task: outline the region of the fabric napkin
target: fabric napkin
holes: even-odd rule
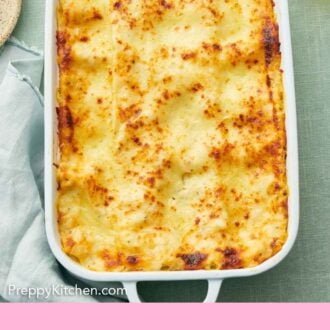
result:
[[[43,126],[43,98],[39,90],[43,72],[43,55],[39,50],[29,48],[24,44],[12,38],[0,50],[0,296],[7,301],[18,302],[80,302],[119,301],[116,297],[99,295],[87,296],[75,294],[67,295],[57,294],[58,290],[78,285],[81,289],[86,286],[68,275],[57,262],[53,256],[48,246],[44,226],[43,193],[43,149],[44,145]],[[52,295],[28,296],[24,290],[15,289],[35,288],[53,289]],[[109,287],[116,287],[120,284],[114,284]]]

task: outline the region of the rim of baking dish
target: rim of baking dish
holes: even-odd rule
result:
[[[299,223],[299,177],[298,154],[297,127],[295,94],[291,39],[288,8],[287,1],[275,0],[275,7],[279,25],[282,59],[282,68],[284,72],[284,79],[287,144],[287,174],[289,190],[289,200],[288,209],[289,213],[288,224],[288,238],[281,250],[275,255],[256,267],[230,270],[210,270],[156,271],[108,272],[99,272],[88,270],[67,256],[62,249],[60,244],[54,205],[56,196],[56,185],[53,166],[54,148],[57,153],[57,147],[54,143],[54,123],[55,93],[57,86],[57,73],[55,38],[56,26],[55,11],[57,0],[46,0],[46,19],[45,58],[45,209],[46,231],[50,247],[57,260],[73,275],[84,280],[98,282],[106,282],[115,281],[122,282],[159,281],[172,280],[221,279],[252,276],[262,273],[276,266],[287,256],[293,246],[297,236]]]

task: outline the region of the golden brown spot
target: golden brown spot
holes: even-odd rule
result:
[[[140,259],[136,256],[129,256],[126,258],[127,262],[131,265],[135,265],[138,264],[139,260]]]
[[[196,58],[197,54],[193,52],[189,52],[191,53],[183,53],[181,56],[183,60],[188,60]]]
[[[122,5],[122,2],[120,1],[118,1],[114,3],[114,9],[118,10],[121,9]]]
[[[202,84],[198,83],[196,83],[191,87],[191,91],[196,92],[200,91],[204,88]]]
[[[281,143],[278,141],[274,141],[276,142],[271,143],[265,147],[266,152],[270,154],[271,156],[275,157],[279,155],[281,150]]]
[[[100,12],[98,12],[95,8],[93,11],[93,19],[98,20],[102,20],[103,18],[103,17]]]
[[[288,199],[284,199],[286,200],[282,201],[281,206],[283,208],[285,216],[288,217],[288,212],[289,214],[288,209]]]
[[[276,238],[274,238],[271,243],[270,245],[272,249],[273,247],[273,249],[276,248],[278,239]]]
[[[108,196],[104,202],[104,206],[108,207],[110,204],[114,199],[114,197],[110,196]]]
[[[101,257],[103,260],[106,268],[110,269],[115,267],[121,264],[120,255],[118,255],[115,257],[110,255],[110,253],[106,250],[105,250],[101,252]]]
[[[147,183],[150,187],[154,187],[156,182],[156,181],[155,177],[148,177],[146,181]]]
[[[179,254],[176,256],[180,258],[184,261],[186,270],[196,270],[201,268],[203,262],[207,259],[208,255],[200,252],[196,252],[192,254]]]
[[[164,160],[163,162],[163,166],[168,169],[170,169],[172,166],[172,162],[169,160]]]
[[[262,34],[262,40],[265,52],[265,62],[267,67],[271,64],[273,57],[274,57],[279,54],[280,46],[279,38],[278,25],[272,22],[270,18],[268,17],[267,16],[264,28]]]
[[[68,36],[68,34],[66,32],[58,31],[56,33],[56,37],[58,50],[61,50],[65,45],[66,47]]]
[[[132,139],[135,144],[141,146],[142,144],[141,140],[137,137],[133,137]]]
[[[219,197],[223,196],[224,192],[225,192],[225,188],[222,187],[218,188],[215,192],[215,197],[217,198],[221,198]]]
[[[57,46],[59,57],[60,58],[59,63],[60,69],[64,71],[68,69],[70,66],[72,62],[71,48],[68,44],[69,35],[65,32],[57,31],[56,36],[57,42]]]
[[[170,94],[168,90],[165,90],[162,95],[165,100],[169,100],[170,98]]]
[[[68,237],[66,241],[66,246],[71,248],[77,243],[71,238],[73,237]]]
[[[248,211],[246,214],[245,212],[244,219],[247,220],[250,218],[250,215]]]
[[[222,158],[224,158],[230,155],[231,151],[235,148],[235,146],[229,143],[225,143],[225,144],[221,149],[219,148],[212,148],[211,152],[210,152],[209,156],[213,158],[217,161],[218,161]]]
[[[82,42],[88,42],[89,41],[89,37],[87,36],[82,36],[79,40]]]
[[[274,190],[277,191],[281,190],[281,188],[280,184],[276,182],[274,185]]]
[[[172,4],[164,0],[160,0],[160,5],[166,9],[170,9],[174,6]]]
[[[215,43],[211,44],[207,43],[204,42],[202,45],[203,49],[207,51],[218,52],[219,52],[223,49],[222,48],[219,44]]]
[[[227,248],[223,251],[224,259],[221,269],[235,269],[242,268],[242,262],[239,257],[239,254],[237,250],[233,248]]]
[[[167,76],[163,78],[163,83],[166,84],[167,84],[173,81],[173,80],[172,76]]]
[[[72,97],[69,93],[68,95],[66,95],[65,99],[66,103],[70,103],[72,101]]]
[[[59,133],[59,138],[60,146],[62,146],[66,143],[72,143],[74,134],[74,123],[72,115],[69,107],[67,106],[62,106],[64,107],[59,107],[55,110],[57,110],[58,125],[59,129],[58,135]]]
[[[139,116],[142,111],[136,104],[134,104],[126,108],[122,109],[119,110],[119,115],[120,119],[124,122],[130,119],[131,118],[135,117],[136,118]]]

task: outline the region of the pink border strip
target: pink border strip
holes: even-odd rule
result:
[[[235,329],[271,330],[288,329],[314,329],[321,330],[330,328],[329,314],[330,310],[330,304],[208,304],[147,304],[143,305],[127,304],[23,304],[1,304],[0,311],[1,329],[63,329],[126,329],[134,330],[139,328],[156,330],[197,329],[201,330],[218,329],[230,330]]]

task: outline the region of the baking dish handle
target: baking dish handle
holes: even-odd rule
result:
[[[207,303],[215,303],[217,300],[221,287],[223,279],[211,279],[209,280],[208,281],[208,290],[207,295],[204,301],[202,302]],[[126,294],[130,303],[142,303],[143,301],[139,295],[138,293],[137,286],[137,282],[123,282],[123,284]]]

